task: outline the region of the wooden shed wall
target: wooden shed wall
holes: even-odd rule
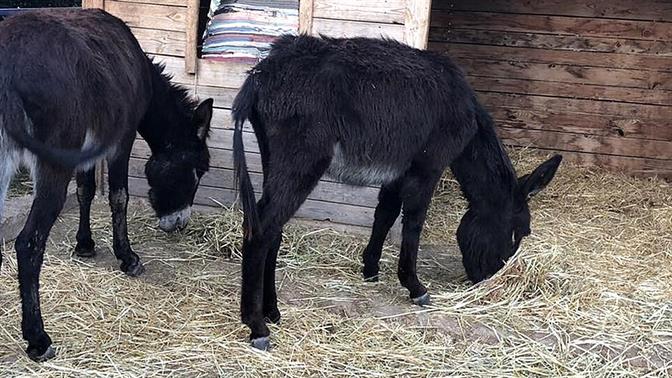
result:
[[[565,151],[565,157],[581,163],[599,165],[640,175],[658,175],[672,178],[672,1],[642,0],[581,1],[576,0],[433,0],[428,49],[447,53],[465,69],[480,98],[491,112],[499,125],[499,132],[507,144]]]
[[[128,24],[146,52],[157,60],[166,64],[166,68],[174,77],[174,81],[186,86],[201,100],[210,97],[215,99],[215,110],[210,141],[211,169],[202,179],[195,201],[197,205],[215,206],[219,203],[229,204],[235,201],[236,195],[233,184],[231,104],[250,67],[246,65],[222,63],[196,59],[193,67],[189,67],[191,59],[189,48],[196,32],[193,8],[201,6],[199,0],[84,0],[84,6],[102,8],[122,19]],[[300,14],[302,31],[338,36],[386,36],[424,47],[428,28],[429,0],[302,0]],[[329,220],[336,223],[368,227],[372,224],[374,208],[377,203],[378,187],[352,187],[324,178],[298,212],[296,216],[316,220]],[[150,154],[149,147],[139,137],[134,146],[129,172],[129,191],[136,196],[146,196],[148,187],[144,174],[144,165]],[[254,135],[248,126],[244,135],[249,170],[256,188],[260,189],[262,180],[260,156]],[[203,0],[206,7],[210,1]],[[425,18],[419,17],[424,12]]]

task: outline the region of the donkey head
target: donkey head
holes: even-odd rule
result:
[[[149,200],[159,219],[159,227],[166,232],[182,229],[187,225],[191,215],[191,207],[202,176],[208,171],[210,158],[206,141],[209,133],[213,110],[213,99],[208,99],[203,102],[193,111],[190,123],[187,127],[188,135],[178,138],[163,151],[153,154],[145,166],[145,173],[150,187],[149,194]]]
[[[463,217],[457,232],[457,238],[463,257],[463,263],[469,278],[474,284],[490,277],[503,267],[505,263],[518,249],[523,238],[531,233],[530,226],[531,217],[528,205],[528,200],[544,189],[552,180],[562,160],[562,155],[556,155],[535,169],[532,173],[518,178],[511,205],[486,211],[470,209]]]

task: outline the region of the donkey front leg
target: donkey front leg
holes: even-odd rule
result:
[[[22,331],[24,339],[28,342],[27,355],[35,361],[44,361],[56,355],[51,345],[52,341],[45,331],[41,314],[39,294],[39,277],[47,238],[51,229],[65,202],[70,172],[56,171],[39,167],[38,170],[34,201],[25,225],[15,242],[15,247],[17,255],[19,284],[22,303]]]
[[[79,206],[79,213],[80,213],[78,230],[76,236],[77,243],[75,249],[75,255],[82,257],[91,257],[95,256],[95,244],[93,240],[90,225],[90,214],[91,204],[95,196],[96,183],[95,180],[95,167],[86,171],[78,172],[76,176],[77,186],[77,195]]]
[[[402,204],[400,196],[400,183],[397,181],[381,187],[378,198],[379,202],[375,209],[374,218],[374,222],[370,239],[368,244],[363,253],[363,275],[365,280],[373,282],[378,281],[379,263],[381,257],[383,245],[390,229],[393,225],[399,215]]]
[[[121,261],[120,269],[129,276],[134,277],[141,275],[145,269],[139,257],[132,249],[128,238],[127,221],[128,187],[128,164],[130,149],[128,147],[128,153],[122,154],[109,161],[109,171],[108,175],[109,187],[109,201],[112,214],[113,238],[113,251],[117,259]]]
[[[402,226],[402,241],[398,267],[398,277],[401,284],[409,290],[410,297],[414,303],[421,306],[429,304],[430,298],[426,288],[417,277],[417,256],[419,245],[419,241],[428,208],[430,203],[434,188],[441,175],[441,171],[433,174],[412,168],[405,177],[401,192],[403,205]]]

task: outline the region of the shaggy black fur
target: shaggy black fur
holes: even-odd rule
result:
[[[234,102],[233,115],[235,123],[234,155],[244,212],[244,232],[241,310],[242,321],[251,328],[251,339],[256,347],[267,348],[269,331],[264,320],[279,321],[274,281],[275,263],[283,227],[307,197],[322,175],[327,173],[351,184],[382,184],[370,241],[364,253],[364,278],[377,279],[382,246],[389,229],[403,209],[403,236],[398,268],[399,280],[417,304],[426,304],[430,297],[415,273],[419,238],[433,191],[444,170],[451,167],[470,205],[457,234],[468,277],[476,283],[496,272],[516,250],[521,238],[529,233],[529,213],[526,200],[550,182],[561,160],[559,155],[541,165],[533,174],[519,181],[495,132],[492,120],[479,103],[459,68],[446,57],[408,47],[393,41],[362,38],[342,39],[284,36],[275,43],[269,57],[254,67]],[[262,198],[256,203],[246,168],[242,137],[244,120],[250,120],[259,144],[265,174]]]
[[[51,340],[44,330],[39,302],[39,275],[48,234],[65,201],[68,183],[76,170],[80,213],[80,221],[75,252],[81,256],[92,256],[95,252],[89,221],[90,206],[95,193],[94,162],[105,157],[109,164],[109,197],[113,221],[113,248],[124,272],[132,276],[140,275],[144,268],[138,256],[131,248],[127,234],[126,213],[128,198],[128,161],[137,130],[153,151],[146,168],[152,204],[159,217],[182,211],[191,206],[200,178],[208,168],[209,158],[206,142],[212,113],[212,100],[207,100],[199,106],[188,97],[186,90],[171,84],[162,67],[154,64],[144,53],[128,27],[119,19],[99,10],[50,10],[26,12],[0,22],[0,157],[3,165],[0,170],[1,201],[14,170],[21,160],[31,166],[35,184],[35,198],[25,226],[16,241],[23,320],[22,325],[23,337],[28,343],[27,355],[36,360],[43,360],[52,356]],[[172,217],[182,225],[187,221]]]

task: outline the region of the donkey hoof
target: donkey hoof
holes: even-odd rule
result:
[[[50,344],[44,352],[40,353],[37,348],[29,347],[26,352],[30,359],[36,362],[43,362],[55,357],[56,353],[52,346]]]
[[[76,256],[84,258],[91,258],[95,256],[96,254],[95,245],[92,241],[91,243],[77,243],[77,244],[74,251]]]
[[[412,298],[413,303],[419,306],[424,306],[429,305],[431,300],[430,296],[428,292],[427,292],[421,296],[414,298]]]
[[[264,318],[266,323],[279,324],[281,319],[281,315],[278,309],[276,309],[271,311],[264,315]]]
[[[131,277],[137,277],[144,273],[145,269],[145,268],[141,261],[138,260],[138,261],[130,265],[122,264],[121,269],[125,274]]]
[[[251,342],[251,346],[255,348],[256,349],[263,351],[268,351],[270,348],[270,337],[268,336],[264,336],[266,337],[261,337],[252,339]]]

